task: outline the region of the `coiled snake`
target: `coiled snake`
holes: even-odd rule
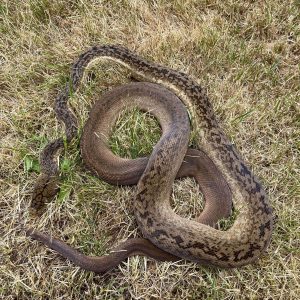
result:
[[[148,240],[138,239],[128,240],[109,256],[104,258],[86,257],[64,243],[32,229],[27,229],[27,234],[44,243],[83,268],[101,273],[115,265],[128,256],[134,254],[143,254],[164,260],[173,260],[178,257],[197,262],[223,267],[236,267],[255,262],[269,244],[273,227],[272,209],[270,207],[264,190],[256,177],[252,174],[219,126],[208,98],[200,86],[185,74],[147,61],[122,46],[94,46],[82,54],[74,64],[71,73],[71,81],[60,94],[56,102],[56,114],[65,123],[67,142],[70,142],[77,133],[76,119],[69,110],[67,104],[70,93],[77,90],[87,65],[96,58],[106,58],[119,62],[146,80],[156,83],[133,83],[109,92],[93,108],[82,137],[81,148],[83,157],[90,168],[101,177],[113,183],[132,184],[138,180],[135,203],[135,216],[142,234]],[[120,102],[127,106],[137,104],[143,109],[150,109],[160,121],[163,133],[162,137],[154,149],[149,159],[143,158],[139,159],[139,168],[127,160],[115,157],[108,149],[106,138],[99,138],[98,130],[105,136],[111,132],[107,122],[116,118],[116,113],[120,111]],[[203,214],[196,220],[188,220],[174,213],[169,204],[169,197],[175,176],[195,176],[201,186],[207,201]],[[57,192],[57,181],[58,168],[54,160],[54,156],[58,149],[63,148],[63,138],[49,144],[44,150],[41,156],[42,173],[36,185],[32,205],[37,208],[43,203],[44,198],[51,197]],[[187,150],[189,127],[188,117],[185,111],[180,112],[182,105],[176,96],[188,107],[192,115],[193,126],[198,134],[197,145],[204,153],[197,150]],[[225,232],[212,227],[218,219],[230,215],[231,193],[235,207],[238,211],[238,215],[232,227]],[[152,95],[156,99],[162,98],[162,102],[150,104]],[[94,151],[100,149],[100,157],[94,157]],[[192,156],[199,156],[196,163],[192,162]],[[122,172],[128,173],[122,182]],[[209,177],[209,182],[205,185],[205,177]],[[200,168],[204,175],[198,175]],[[161,112],[157,107],[165,107]],[[174,113],[167,114],[171,109]],[[198,167],[188,167],[194,164]]]

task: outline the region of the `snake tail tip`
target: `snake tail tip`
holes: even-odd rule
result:
[[[32,228],[26,228],[25,231],[26,236],[28,236],[32,237],[34,235],[34,231],[36,231]]]

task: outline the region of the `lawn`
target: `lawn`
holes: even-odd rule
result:
[[[173,1],[119,0],[106,1],[64,0],[0,0],[0,127],[1,131],[0,150],[0,299],[298,299],[300,291],[300,168],[300,104],[300,1],[263,1],[177,0]],[[201,266],[189,262],[163,263],[142,257],[133,257],[103,276],[82,270],[39,243],[25,237],[24,227],[30,225],[59,237],[86,254],[103,255],[120,241],[139,235],[133,214],[134,188],[112,186],[91,175],[84,167],[79,150],[79,138],[65,148],[60,158],[61,190],[55,201],[48,204],[44,213],[36,218],[29,211],[32,188],[40,172],[39,153],[49,141],[64,135],[64,127],[56,119],[53,108],[56,95],[69,77],[69,69],[74,60],[89,47],[108,43],[124,45],[147,59],[187,73],[194,78],[206,89],[222,127],[266,188],[276,219],[272,241],[267,251],[257,263],[238,269],[227,270]],[[131,158],[149,154],[160,134],[158,123],[147,114],[135,110],[121,115],[110,142],[114,153]],[[88,116],[89,109],[105,90],[130,81],[131,73],[113,62],[97,62],[87,70],[93,75],[70,100],[70,105],[78,118],[81,130]],[[194,180],[186,179],[175,182],[171,200],[177,212],[188,217],[200,211],[203,204]]]

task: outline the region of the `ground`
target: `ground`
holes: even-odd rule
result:
[[[300,30],[300,1],[237,1],[203,0],[149,1],[125,0],[99,1],[1,0],[0,5],[0,111],[1,116],[0,197],[0,262],[0,299],[297,299],[300,291],[299,230],[299,206],[300,184],[299,164]],[[49,249],[25,236],[23,227],[29,224],[61,238],[86,254],[101,255],[121,240],[138,235],[132,209],[134,189],[111,186],[94,177],[84,169],[78,148],[79,138],[67,147],[60,159],[61,181],[61,192],[54,202],[48,204],[44,214],[37,219],[30,215],[29,208],[32,189],[39,173],[39,153],[48,142],[64,134],[63,127],[54,116],[53,105],[56,95],[68,78],[70,64],[91,45],[122,44],[148,59],[187,73],[194,78],[206,89],[222,127],[265,187],[277,219],[270,247],[257,263],[238,269],[214,269],[183,261],[175,263],[161,263],[142,257],[132,257],[104,276],[81,270]],[[145,114],[135,112],[121,117],[111,141],[112,149],[120,155],[134,157],[150,153],[160,133],[157,123]],[[107,62],[95,64],[90,70],[95,76],[93,81],[87,81],[70,102],[82,128],[91,105],[105,90],[130,80],[130,73],[118,65]],[[200,210],[199,190],[192,179],[175,182],[172,198],[174,207],[184,215],[189,216]]]

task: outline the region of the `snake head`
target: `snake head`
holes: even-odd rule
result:
[[[60,189],[58,184],[58,180],[57,176],[50,175],[48,174],[42,173],[37,180],[36,184],[35,184],[32,196],[31,207],[34,211],[40,211],[43,207],[44,209],[45,204],[48,203],[53,200],[53,199]]]

